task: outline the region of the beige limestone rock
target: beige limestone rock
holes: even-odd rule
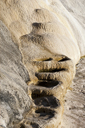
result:
[[[64,109],[64,98],[66,91],[70,86],[75,75],[75,65],[79,62],[80,57],[85,55],[85,33],[84,22],[81,22],[85,19],[84,13],[79,13],[82,11],[81,8],[84,8],[85,3],[83,1],[69,0],[61,1],[63,0],[0,0],[0,44],[1,42],[0,50],[1,54],[0,55],[1,58],[0,63],[0,83],[1,81],[0,88],[0,113],[1,117],[0,118],[1,127],[3,126],[9,128],[57,128],[61,127],[61,121]],[[80,12],[77,11],[79,7]],[[80,19],[81,16],[83,16],[81,20]],[[76,6],[76,9],[74,8]]]
[[[51,41],[54,42],[55,46],[56,47],[56,45],[60,45],[56,48],[56,53],[65,55],[69,57],[76,63],[79,61],[80,56],[80,52],[81,48],[79,47],[77,46],[81,44],[84,45],[84,40],[81,40],[80,30],[81,30],[81,33],[84,33],[84,30],[82,30],[81,25],[76,22],[78,21],[75,21],[74,17],[70,16],[69,12],[67,11],[59,0],[57,2],[53,1],[50,5],[46,5],[46,3],[42,0],[36,0],[38,1],[33,0],[27,1],[29,0],[21,1],[23,0],[16,1],[18,0],[12,1],[13,0],[7,1],[9,0],[5,1],[0,0],[0,16],[2,20],[7,26],[11,32],[13,37],[15,41],[17,40],[18,45],[19,43],[19,39],[20,37],[29,33],[32,31],[32,24],[37,23],[46,23],[48,27],[48,28],[49,32],[46,33],[50,33],[50,31],[49,29],[52,28],[48,26],[50,21],[53,26],[55,22],[57,27],[58,31],[54,32],[52,34],[49,38],[51,38]],[[72,28],[70,24],[70,23],[71,22],[73,26],[74,24],[77,25]],[[76,38],[75,33],[79,33],[76,35],[78,35]],[[77,29],[75,30],[76,31],[74,34],[74,29],[73,28]],[[55,32],[56,36],[55,38],[54,35],[54,34]],[[69,23],[68,21],[70,18],[70,22]],[[76,30],[79,28],[80,26],[80,29],[78,30]],[[61,48],[59,48],[59,46],[61,46]],[[84,39],[84,37],[81,38]],[[54,40],[53,38],[54,38],[56,39]],[[80,41],[79,43],[77,42]],[[66,17],[67,15],[67,19]],[[50,37],[52,36],[54,37]],[[84,47],[81,47],[84,48],[85,46]],[[62,27],[59,27],[60,26]],[[83,51],[84,53],[84,50]]]

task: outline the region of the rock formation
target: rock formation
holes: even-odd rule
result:
[[[22,63],[21,60],[21,54],[17,47],[14,43],[11,38],[11,36],[9,32],[2,22],[1,20],[0,23],[0,125],[6,127],[7,124],[11,125],[11,128],[14,121],[15,123],[15,120],[19,120],[23,118],[22,117],[23,112],[28,111],[29,111],[32,104],[32,103],[29,97],[26,92],[27,92],[27,88],[26,81],[29,81],[29,75],[26,69]]]
[[[65,96],[65,101],[64,110],[61,126],[63,126],[63,128],[84,128],[85,126],[85,57],[83,58],[81,58],[80,62],[77,64],[76,73],[75,77],[73,81],[73,84],[71,85],[69,90],[67,90],[67,92]]]
[[[83,11],[82,13],[82,7],[84,10],[85,3],[83,0],[79,1],[73,0],[64,1],[60,0],[4,0],[0,0],[0,128],[50,128],[57,128],[61,127],[61,121],[64,110],[64,98],[67,90],[71,84],[73,79],[75,75],[75,66],[78,62],[81,56],[85,56],[85,29],[84,18],[85,16]],[[74,3],[74,7],[72,6]]]

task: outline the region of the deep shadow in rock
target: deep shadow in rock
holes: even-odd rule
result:
[[[40,81],[35,85],[44,87],[49,88],[54,87],[58,85],[59,83],[59,81],[48,81],[42,80],[44,81]]]
[[[58,100],[53,96],[49,96],[40,98],[34,100],[34,103],[39,106],[44,105],[42,106],[47,107],[56,108],[60,106],[60,104],[59,100]]]

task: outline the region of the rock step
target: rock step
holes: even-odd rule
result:
[[[40,87],[53,88],[60,84],[61,83],[63,83],[61,81],[57,81],[51,80],[52,81],[48,80],[50,81],[46,80],[39,80],[36,85]]]
[[[51,108],[45,107],[36,107],[32,108],[32,109],[30,113],[26,115],[25,120],[24,118],[22,122],[21,120],[21,123],[17,126],[15,127],[20,128],[45,128],[49,126],[51,128],[52,128],[52,126],[56,120],[56,118],[59,118],[58,110],[56,108],[56,110]],[[57,122],[58,124],[58,121]]]
[[[59,125],[61,116],[63,111],[63,104],[64,96],[66,92],[66,89],[68,85],[72,79],[73,68],[73,64],[71,60],[67,57],[63,56],[58,56],[58,58],[54,57],[52,57],[42,60],[43,59],[39,60],[33,61],[33,66],[34,64],[37,68],[38,69],[35,74],[39,81],[34,84],[32,84],[28,85],[28,93],[34,104],[34,105],[30,111],[24,118],[16,128],[49,128],[53,128],[58,125]]]

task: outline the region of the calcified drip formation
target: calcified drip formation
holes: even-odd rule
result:
[[[35,64],[38,69],[38,71],[34,73],[38,79],[38,81],[34,84],[29,84],[28,91],[29,89],[29,95],[32,100],[34,104],[32,108],[29,113],[28,112],[22,121],[21,121],[19,125],[15,125],[15,128],[17,127],[18,128],[54,128],[59,126],[60,124],[63,112],[64,97],[67,89],[71,83],[74,75],[74,66],[71,60],[68,58],[64,56],[58,56],[54,57],[52,56],[51,58],[38,60],[33,62],[33,67]]]
[[[45,2],[44,0],[36,0],[38,1],[32,0],[17,0],[14,1],[10,0],[3,0],[5,1],[0,0],[0,20],[1,18],[0,24],[1,26],[0,33],[1,55],[0,53],[1,61],[1,66],[0,64],[1,72],[0,77],[1,81],[0,88],[1,88],[0,93],[0,128],[48,128],[57,128],[61,127],[61,120],[64,109],[63,110],[64,101],[64,97],[67,90],[72,82],[75,75],[75,65],[79,60],[80,56],[85,55],[84,46],[85,46],[83,37],[81,37],[81,32],[84,33],[82,27],[75,19],[75,18],[71,16],[61,3],[60,1],[51,0]],[[76,21],[76,25],[74,25],[75,21]],[[80,29],[77,28],[78,25]],[[17,48],[16,43],[18,46]]]
[[[52,40],[54,34],[53,34],[56,30],[52,27],[53,25],[52,21],[51,23],[47,22],[48,23],[33,23],[32,26],[32,31],[29,35],[25,35],[20,38],[21,42],[20,48],[22,52],[23,58],[25,65],[28,65],[27,57],[28,59],[30,64],[31,64],[34,71],[34,72],[32,75],[30,71],[30,73],[32,78],[31,81],[32,79],[31,85],[29,81],[28,84],[29,95],[32,100],[34,104],[32,109],[31,110],[24,118],[18,126],[14,126],[16,127],[23,128],[21,127],[27,128],[25,127],[31,128],[29,127],[44,128],[50,127],[49,128],[57,127],[60,125],[61,119],[63,112],[64,95],[65,95],[67,89],[71,83],[74,76],[75,70],[74,64],[73,64],[72,60],[67,57],[63,55],[56,55],[52,53],[51,52],[45,45],[45,44],[49,42],[49,38],[51,38]],[[39,51],[40,49],[41,51],[43,47],[43,53],[42,51],[39,53],[35,47],[35,52],[34,50],[32,53],[30,48],[33,47],[36,43]],[[37,8],[36,13],[45,15],[45,11]],[[43,54],[44,51],[48,53],[45,55],[43,55],[44,53]],[[27,48],[29,51],[27,54],[26,51]],[[35,74],[35,78],[34,79],[33,74]],[[30,51],[32,54],[30,56]],[[49,30],[50,32],[51,34],[49,34]],[[50,42],[49,46],[51,44]]]
[[[31,77],[31,81],[29,82],[28,83],[28,93],[34,104],[32,108],[29,113],[28,112],[22,121],[21,121],[19,125],[15,125],[15,127],[23,128],[33,128],[31,127],[40,128],[50,128],[57,127],[60,125],[63,112],[64,97],[67,89],[71,83],[75,73],[75,67],[71,59],[63,55],[56,55],[49,50],[48,49],[44,44],[49,42],[46,41],[50,38],[52,39],[54,37],[53,35],[55,28],[51,27],[53,23],[48,23],[50,22],[46,23],[33,23],[32,26],[32,31],[29,35],[25,35],[20,38],[21,42],[20,43],[20,48],[22,52],[23,57],[23,61],[26,66],[28,65],[28,60],[32,67],[30,68],[34,70],[34,71],[32,74],[30,70],[29,72]],[[43,47],[43,52],[41,51],[42,52],[37,51],[36,47],[33,45],[37,44],[38,50],[42,50]],[[38,9],[36,11],[37,13],[41,13],[42,10]],[[35,47],[35,51],[30,51],[32,50],[31,47]],[[46,55],[43,53],[44,51],[48,53]],[[49,34],[48,31],[49,29],[50,33],[52,31],[53,33]],[[28,49],[28,54],[27,52]],[[31,56],[30,53],[31,52]]]

